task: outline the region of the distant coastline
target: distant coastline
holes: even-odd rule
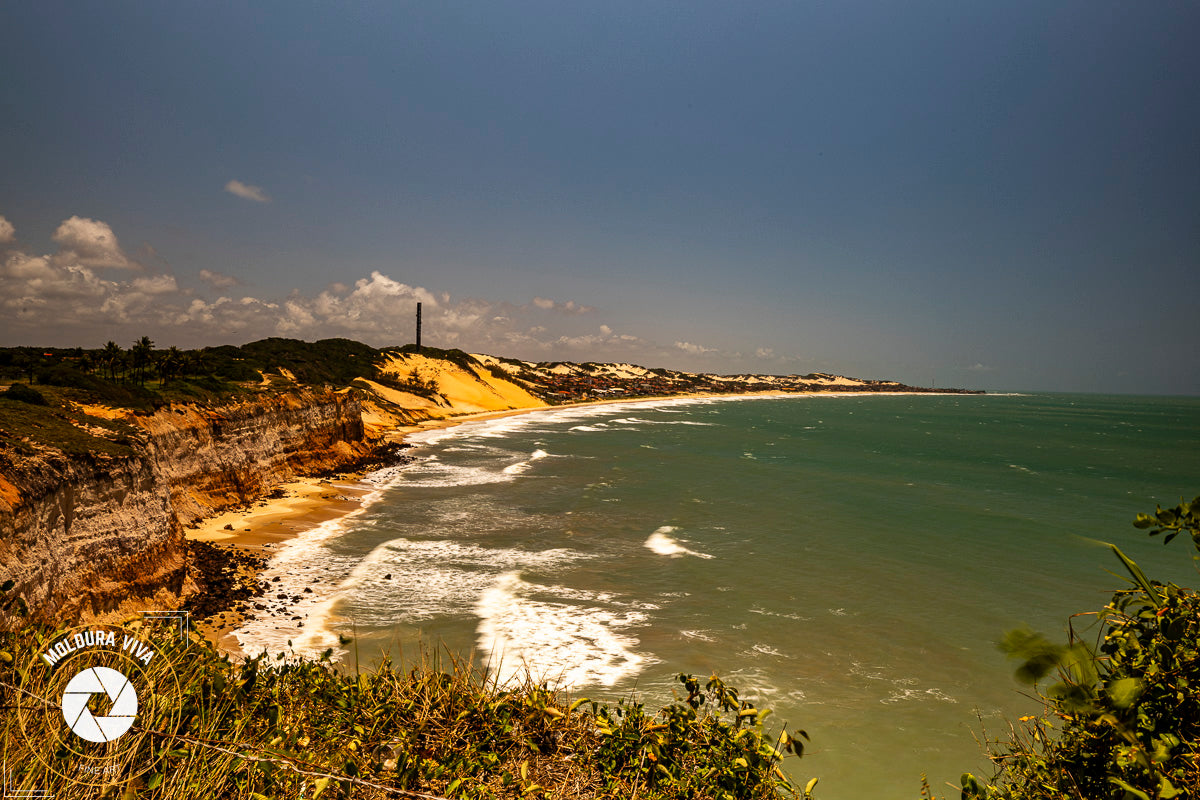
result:
[[[159,350],[145,337],[128,350],[110,342],[103,348],[0,348],[0,522],[13,531],[0,563],[0,579],[11,578],[33,611],[59,622],[115,619],[151,601],[157,608],[185,603],[208,622],[210,637],[230,648],[224,634],[237,620],[235,605],[268,588],[256,585],[250,552],[269,553],[295,533],[355,512],[372,490],[358,482],[365,473],[403,461],[404,436],[415,431],[534,410],[645,400],[753,395],[963,393],[824,373],[797,375],[710,375],[619,363],[536,362],[426,347],[375,348],[343,338],[312,342],[278,339],[189,351]],[[234,546],[228,564],[203,545]],[[111,580],[95,581],[93,565],[101,563]],[[203,593],[219,595],[226,604],[195,600]]]

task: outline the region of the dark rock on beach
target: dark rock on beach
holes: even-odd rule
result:
[[[261,595],[264,587],[256,576],[266,563],[266,557],[252,552],[230,547],[222,547],[206,542],[188,541],[188,561],[190,574],[198,590],[185,601],[182,607],[196,617],[203,619],[234,608],[243,602]]]

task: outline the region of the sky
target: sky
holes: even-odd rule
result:
[[[818,371],[936,386],[1015,390],[1200,394],[1200,335],[1196,314],[1200,251],[1200,4],[1189,2],[652,2],[156,2],[13,0],[0,4],[0,346],[96,346],[150,336],[158,347],[239,344],[268,336],[352,338],[379,347],[413,342],[415,303],[423,302],[423,344],[536,360],[622,361],[694,371],[788,374]]]

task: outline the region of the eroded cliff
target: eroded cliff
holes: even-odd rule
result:
[[[53,447],[29,445],[0,452],[0,582],[11,578],[32,613],[61,622],[93,618],[177,599],[187,588],[183,526],[198,518],[253,499],[270,486],[300,475],[329,471],[361,459],[371,447],[364,434],[360,403],[354,396],[327,391],[299,390],[263,395],[224,406],[171,405],[149,415],[125,414],[122,418],[136,433],[122,436],[123,448],[69,454]]]
[[[150,416],[138,418],[135,423],[148,434],[150,455],[157,473],[169,489],[172,507],[184,524],[222,509],[245,502],[261,494],[266,488],[294,477],[333,470],[362,456],[367,448],[359,399],[349,395],[330,391],[292,391],[216,408],[190,405],[168,407]]]

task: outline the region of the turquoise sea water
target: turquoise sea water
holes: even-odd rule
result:
[[[799,778],[819,777],[821,798],[916,798],[923,771],[938,790],[966,770],[989,773],[973,735],[1002,732],[1004,720],[1034,710],[994,642],[1020,623],[1060,636],[1070,613],[1100,608],[1120,582],[1112,554],[1086,537],[1116,542],[1154,577],[1195,585],[1187,541],[1163,547],[1129,525],[1135,513],[1200,493],[1200,399],[1050,395],[984,396],[810,396],[654,402],[544,411],[428,432],[412,438],[416,464],[374,476],[375,490],[361,513],[302,535],[283,549],[272,568],[288,584],[316,589],[298,610],[303,628],[265,619],[252,622],[239,634],[247,646],[318,651],[354,634],[357,648],[341,657],[369,662],[385,648],[396,654],[441,646],[488,663],[502,676],[527,668],[537,677],[572,684],[577,695],[613,699],[635,691],[649,704],[667,702],[676,672],[719,673],[748,697],[774,710],[774,720],[810,733],[810,753],[788,767]]]

